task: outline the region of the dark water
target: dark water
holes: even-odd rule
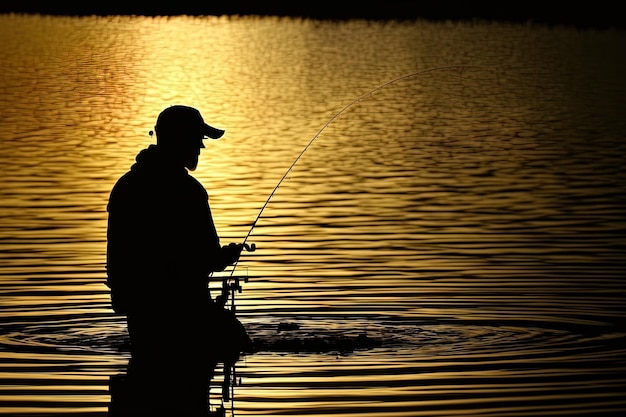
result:
[[[208,188],[219,232],[225,242],[247,239],[259,247],[224,274],[247,279],[236,299],[237,311],[258,348],[239,362],[233,400],[224,404],[231,415],[501,416],[620,415],[625,412],[625,235],[626,36],[623,32],[497,24],[439,24],[418,22],[320,22],[300,19],[238,18],[51,17],[0,15],[0,172],[0,414],[14,416],[107,415],[110,377],[124,372],[128,356],[124,321],[111,312],[104,274],[106,203],[111,186],[151,140],[148,134],[160,109],[172,103],[198,106],[211,124],[227,129],[224,139],[210,143],[195,174]],[[263,209],[265,201],[304,148],[305,152]]]

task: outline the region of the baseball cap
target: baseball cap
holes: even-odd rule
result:
[[[166,108],[159,114],[155,127],[157,135],[163,135],[176,134],[179,130],[188,129],[196,127],[204,134],[205,138],[217,139],[223,136],[225,131],[211,126],[206,123],[198,110],[192,107],[183,105],[173,105]]]

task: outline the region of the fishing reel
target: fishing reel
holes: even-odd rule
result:
[[[235,293],[242,293],[242,288],[239,276],[234,276],[230,275],[232,276],[222,279],[222,285],[221,294],[216,297],[216,301],[219,306],[224,307],[230,297],[231,302],[230,309],[234,313],[236,308],[235,303]],[[253,243],[249,244],[244,242],[242,250],[249,252],[254,252],[256,249],[256,245]],[[248,282],[248,277],[247,276],[243,277],[243,282]]]

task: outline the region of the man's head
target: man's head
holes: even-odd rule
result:
[[[155,127],[157,138],[157,145],[176,157],[190,170],[194,170],[197,166],[200,149],[204,147],[203,140],[207,138],[218,139],[224,134],[224,130],[215,128],[205,123],[200,113],[197,109],[188,106],[180,105],[174,105],[164,109],[159,115]]]

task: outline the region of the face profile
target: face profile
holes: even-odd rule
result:
[[[206,148],[203,142],[204,137],[197,132],[188,134],[182,133],[180,137],[178,138],[180,143],[178,150],[180,154],[182,165],[190,171],[195,171],[197,167],[202,149]]]
[[[175,105],[164,109],[159,115],[155,127],[157,138],[157,146],[161,148],[173,157],[175,161],[191,171],[195,171],[197,167],[200,150],[205,147],[203,140],[208,138],[211,139],[220,139],[226,131],[214,127],[207,124],[198,110],[189,106],[179,105]]]

